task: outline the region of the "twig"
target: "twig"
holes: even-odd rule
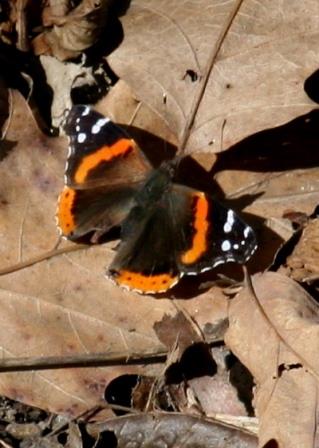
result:
[[[59,249],[54,248],[53,250],[48,251],[29,259],[7,267],[0,269],[0,276],[12,273],[33,265],[56,256],[67,253],[77,251],[91,247],[90,245],[80,244],[74,244],[74,245]]]
[[[143,352],[139,353],[115,352],[112,353],[108,352],[88,354],[87,353],[75,355],[63,356],[33,357],[23,357],[2,359],[0,363],[0,372],[21,371],[39,370],[58,369],[80,367],[112,366],[117,365],[129,365],[148,364],[161,363],[166,360],[167,350],[158,348],[152,351]]]
[[[209,79],[212,70],[218,55],[221,47],[237,13],[242,4],[243,0],[236,0],[234,7],[229,16],[224,27],[223,27],[219,36],[215,44],[209,57],[202,81],[199,85],[192,104],[191,111],[188,117],[184,128],[182,137],[181,142],[179,146],[179,152],[183,153],[187,144],[198,110],[206,89]]]
[[[80,419],[87,421],[98,412],[103,409],[103,406],[98,405],[88,410],[86,410],[80,414],[74,417],[70,420],[67,422],[60,425],[56,428],[44,436],[46,438],[52,437],[53,436],[68,428],[69,424],[76,421]]]

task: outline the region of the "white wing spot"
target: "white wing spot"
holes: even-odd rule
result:
[[[231,232],[232,228],[232,227],[227,221],[224,225],[223,229],[225,233],[227,233]]]
[[[225,240],[225,242],[224,240],[221,246],[222,250],[222,251],[226,252],[226,251],[230,250],[231,246],[231,245],[229,240]]]
[[[233,225],[235,220],[234,213],[232,210],[228,210],[227,215],[227,220],[225,224],[224,225],[223,229],[225,233],[230,233],[232,230]]]
[[[80,131],[80,127],[78,124],[75,128],[77,133],[78,132]]]
[[[111,121],[107,118],[101,118],[93,125],[91,130],[92,134],[98,134],[103,126],[108,122]]]
[[[233,248],[236,250],[240,249],[239,248],[239,246],[236,242],[234,245],[233,243]]]
[[[76,123],[79,123],[80,121],[80,117],[76,118]]]
[[[244,230],[244,237],[247,238],[248,238],[248,234],[249,235],[251,231],[250,227],[246,227]]]
[[[244,239],[243,241],[242,239],[241,244],[242,246],[246,244]]]
[[[91,109],[87,106],[86,106],[82,113],[82,116],[87,116],[89,114],[90,110]]]
[[[83,143],[86,139],[86,134],[84,133],[79,133],[77,138],[78,142],[79,143]]]

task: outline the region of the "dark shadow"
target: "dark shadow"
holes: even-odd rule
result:
[[[275,172],[314,167],[319,165],[319,110],[315,109],[310,112],[294,119],[286,124],[270,129],[263,130],[244,139],[223,152],[217,155],[217,160],[212,169],[211,174],[215,174],[220,171],[225,170],[240,170],[260,172],[275,171]]]
[[[252,375],[249,371],[240,361],[236,356],[231,353],[227,356],[227,367],[229,371],[229,381],[237,391],[238,397],[241,402],[244,403],[246,409],[249,416],[254,416],[254,409],[252,404],[253,398],[253,394],[254,380]]]
[[[131,3],[131,0],[113,0],[110,4],[107,13],[107,20],[103,28],[100,36],[97,42],[85,51],[86,57],[87,57],[86,64],[90,66],[100,62],[102,57],[108,56],[110,54],[122,43],[124,37],[124,33],[122,25],[118,17],[125,15]]]
[[[117,405],[123,406],[129,408],[132,406],[132,396],[133,390],[136,386],[138,382],[138,375],[130,374],[124,374],[126,375],[121,375],[112,380],[107,386],[104,393],[104,398],[107,403]],[[113,412],[117,415],[123,415],[127,413],[126,411],[114,409]]]
[[[319,104],[319,70],[317,70],[307,78],[304,83],[304,89],[310,99]]]
[[[17,144],[17,142],[16,141],[2,140],[0,143],[0,161],[1,161],[8,156],[8,155],[11,151]]]
[[[0,41],[0,59],[1,75],[9,88],[18,90],[28,101],[32,109],[35,118],[42,131],[49,135],[57,135],[57,129],[51,129],[51,106],[53,98],[52,90],[46,81],[46,76],[38,57],[34,56],[31,52],[23,52]],[[130,0],[118,0],[111,3],[107,12],[107,21],[102,30],[98,42],[84,52],[86,56],[85,65],[92,66],[96,83],[80,83],[73,88],[71,92],[72,101],[76,104],[92,104],[98,101],[107,91],[113,85],[117,82],[118,78],[106,61],[101,59],[116,49],[121,43],[123,39],[123,29],[118,17],[124,14],[130,5]],[[29,36],[35,37],[34,29],[38,29],[41,25],[41,17],[34,13],[30,20]],[[82,63],[82,56],[72,59],[74,63]],[[94,10],[91,18],[94,20]],[[31,83],[26,77],[31,77]]]
[[[102,431],[99,436],[98,440],[94,446],[94,448],[103,448],[107,447],[110,448],[114,448],[118,447],[118,441],[116,436],[114,432],[106,430],[107,431]]]
[[[212,356],[209,345],[203,342],[198,342],[186,348],[179,361],[169,366],[165,373],[166,379],[166,384],[176,384],[185,380],[189,380],[207,375],[208,376],[214,376],[217,372],[217,365]]]
[[[27,99],[32,109],[35,118],[42,131],[49,135],[52,135],[51,126],[51,111],[50,109],[53,97],[53,93],[46,81],[46,76],[38,58],[28,53],[20,51],[13,47],[0,42],[0,60],[1,74],[8,88],[16,89]],[[28,81],[25,75],[29,76],[32,81]]]
[[[80,77],[75,78],[72,85],[70,95],[73,104],[94,104],[108,93],[111,87],[115,85],[119,78],[117,76],[106,61],[104,61],[97,64],[94,64],[92,68],[92,76],[94,79],[94,83],[92,80],[88,81],[87,79]]]
[[[139,128],[132,126],[124,125],[120,126],[136,141],[138,145],[143,151],[154,168],[157,168],[163,161],[168,160],[174,158],[177,149],[176,146],[149,132]]]

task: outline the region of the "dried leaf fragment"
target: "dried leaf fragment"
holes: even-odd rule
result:
[[[110,0],[82,0],[77,7],[67,13],[67,6],[61,7],[61,2],[51,2],[50,8],[46,8],[43,21],[51,27],[38,36],[33,41],[33,48],[36,55],[47,54],[52,55],[61,60],[65,60],[79,56],[81,52],[92,46],[98,39],[107,20],[110,4]]]
[[[314,219],[308,223],[303,231],[300,239],[292,254],[288,257],[286,269],[285,269],[290,277],[297,281],[306,282],[310,282],[319,278],[319,219]]]
[[[296,283],[290,279],[279,274],[269,272],[253,276],[253,286],[263,311],[262,312],[251,292],[246,289],[242,290],[231,303],[229,311],[229,329],[226,334],[226,342],[231,349],[253,374],[257,385],[255,398],[256,410],[260,420],[260,446],[264,446],[271,440],[276,440],[280,448],[289,448],[293,446],[313,447],[316,434],[316,416],[318,409],[316,398],[318,391],[319,365],[317,353],[319,340],[319,309],[317,303]]]
[[[257,446],[257,441],[255,437],[244,432],[201,418],[172,413],[168,414],[152,414],[147,414],[126,416],[110,420],[104,423],[89,426],[89,432],[110,432],[118,443],[118,446],[125,446],[133,444],[137,447],[152,446],[164,446],[168,448],[175,448],[179,447],[188,448],[195,447],[202,448],[213,448],[217,447],[230,448],[252,448]]]

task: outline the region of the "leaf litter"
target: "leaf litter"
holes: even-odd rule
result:
[[[253,276],[254,298],[247,286],[232,300],[219,284],[240,280],[240,271],[231,265],[196,280],[188,280],[170,296],[158,300],[118,289],[103,277],[104,270],[113,256],[114,242],[57,256],[0,277],[2,320],[0,343],[4,360],[54,358],[62,369],[0,373],[1,394],[72,418],[97,405],[104,406],[103,393],[119,378],[135,375],[157,384],[155,410],[176,410],[182,414],[146,414],[120,417],[100,424],[93,435],[103,443],[111,443],[109,437],[121,444],[142,430],[141,446],[156,438],[174,446],[192,418],[191,430],[183,440],[183,445],[215,446],[223,440],[224,446],[257,446],[255,435],[247,435],[245,419],[255,411],[259,421],[259,446],[316,446],[316,396],[318,375],[316,359],[317,303],[288,276],[307,284],[314,296],[317,271],[316,224],[315,219],[304,229],[302,237],[280,274],[270,272]],[[198,171],[189,172],[190,181],[211,183],[210,189],[236,209],[244,209],[249,221],[259,233],[259,250],[248,266],[253,274],[271,265],[277,250],[295,232],[284,216],[289,209],[310,216],[318,203],[317,115],[303,88],[303,82],[317,69],[316,46],[317,22],[310,12],[317,8],[314,0],[286,5],[274,0],[267,10],[253,1],[233,1],[226,4],[184,1],[174,6],[166,2],[135,0],[123,17],[124,41],[107,59],[121,79],[98,104],[98,109],[125,126],[157,164],[175,151],[174,145],[182,147],[199,162]],[[54,218],[57,197],[62,186],[66,146],[65,138],[47,138],[32,117],[33,112],[21,96],[10,91],[12,113],[5,125],[6,150],[1,161],[1,253],[4,267],[12,266],[54,249],[57,239]],[[174,383],[168,384],[177,361],[170,358],[164,370],[160,360],[143,365],[143,357],[151,353],[167,353],[189,327],[189,319],[198,325],[202,341],[184,343]],[[109,367],[63,368],[63,356],[90,359],[95,353],[106,360],[116,354],[128,361]],[[256,385],[253,398],[243,401],[238,385],[231,386],[234,365],[248,369]],[[214,371],[192,377],[185,375],[192,363],[204,362],[197,344],[207,346]],[[68,446],[86,446],[78,429],[71,424],[65,428]],[[73,85],[72,74],[54,115],[58,116],[70,102],[68,91]],[[64,446],[60,442],[40,436],[28,446]],[[171,342],[164,345],[156,332],[156,321],[171,333]],[[69,51],[80,54],[84,48],[80,38],[80,47],[72,41],[81,28],[65,20],[74,30]],[[176,303],[188,321],[178,327],[164,316],[177,316]],[[207,422],[201,415],[218,417],[225,425]],[[139,354],[141,363],[133,366],[128,362],[133,354]],[[59,59],[70,56],[59,53],[63,39],[56,36]],[[208,81],[201,100],[197,95],[203,81]],[[171,428],[167,439],[161,432],[167,423]],[[99,419],[113,415],[112,410],[104,410]],[[56,82],[55,93],[63,84],[63,77]],[[123,424],[132,431],[129,436],[121,429]],[[241,389],[252,393],[252,383]],[[9,20],[2,28],[10,31]],[[229,329],[223,342],[228,317]],[[152,387],[144,390],[145,395],[152,393]],[[242,371],[236,379],[244,381]],[[1,87],[6,102],[6,87]]]

